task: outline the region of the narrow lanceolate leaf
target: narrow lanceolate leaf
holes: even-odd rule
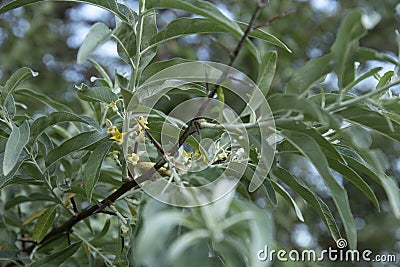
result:
[[[53,224],[56,214],[56,210],[57,206],[53,206],[46,209],[38,219],[35,225],[32,237],[34,241],[39,242],[43,239],[45,235]]]
[[[160,31],[160,32],[153,36],[150,43],[153,46],[163,42],[191,34],[212,33],[226,32],[226,27],[220,24],[214,23],[216,22],[208,18],[188,18],[179,18],[171,22]],[[255,29],[257,30],[252,31],[249,36],[255,38],[284,49],[289,52],[291,51],[283,42],[273,35],[266,32],[260,29]],[[249,26],[245,23],[237,22],[243,31]],[[229,32],[235,35],[235,31],[233,31],[230,27],[228,32]]]
[[[100,7],[109,11],[113,13],[117,16],[122,20],[128,20],[120,10],[121,6],[115,2],[117,1],[103,0],[67,0],[67,1],[76,2],[80,2],[94,5]],[[27,5],[42,2],[47,0],[14,0],[7,4],[1,6],[0,9],[0,14],[11,10],[20,7]],[[64,1],[66,0],[53,0],[54,2],[59,1]]]
[[[91,201],[92,193],[95,186],[99,178],[101,166],[103,161],[109,150],[113,142],[104,142],[95,149],[90,155],[88,160],[86,164],[82,175],[85,189],[88,200]]]
[[[27,121],[26,121],[19,127],[13,124],[13,128],[8,140],[7,141],[4,154],[3,166],[3,173],[6,177],[18,162],[18,159],[24,147],[29,140],[30,130],[29,125]]]
[[[79,151],[84,149],[93,144],[103,139],[107,138],[107,134],[101,132],[95,131],[90,131],[88,132],[84,132],[75,136],[61,144],[61,145],[50,151],[45,160],[46,162],[46,166],[50,166],[56,161],[66,156],[75,151]]]
[[[54,109],[60,111],[67,111],[72,112],[71,108],[51,98],[46,95],[36,91],[30,89],[22,88],[23,89],[18,89],[15,93],[19,95],[22,95],[26,97],[33,98]]]
[[[354,80],[355,76],[355,69],[354,62],[355,62],[359,46],[359,42],[360,38],[364,36],[367,32],[361,22],[362,12],[359,10],[352,10],[346,15],[341,24],[338,31],[336,39],[331,48],[334,69],[338,77],[338,83],[339,88],[344,88],[348,84]]]
[[[84,40],[78,51],[77,58],[77,62],[78,64],[82,64],[93,51],[101,44],[108,40],[111,35],[111,30],[104,24],[100,22],[96,22],[91,28]]]
[[[301,211],[298,206],[297,204],[290,194],[279,184],[273,181],[272,181],[274,188],[283,198],[289,202],[295,211],[296,214],[298,218],[301,222],[304,222],[304,218]]]
[[[307,158],[310,160],[321,176],[329,190],[341,217],[347,236],[350,248],[355,249],[356,248],[357,234],[354,219],[351,211],[347,194],[345,190],[333,176],[329,168],[328,162],[317,142],[307,135],[300,132],[290,131],[285,130],[280,133]]]
[[[82,241],[75,243],[57,252],[47,256],[40,260],[32,264],[31,267],[53,266],[58,266],[64,262],[74,254],[81,246]]]
[[[381,178],[383,188],[385,189],[389,202],[393,210],[393,212],[396,217],[396,218],[400,219],[400,190],[396,180],[391,177],[385,177]]]
[[[15,176],[16,173],[19,169],[24,161],[23,162],[23,157],[20,157],[16,162],[13,168],[7,175],[4,175],[3,171],[1,169],[0,172],[0,189],[14,183],[16,177]],[[3,166],[4,157],[4,153],[1,153],[0,156],[0,166]]]
[[[313,192],[307,187],[299,182],[291,173],[284,169],[279,167],[276,167],[271,170],[271,175],[277,179],[281,181],[287,185],[295,192],[300,196],[317,212],[325,224],[328,228],[332,236],[336,240],[341,237],[340,233],[333,216],[327,205]]]
[[[243,35],[243,31],[239,25],[233,20],[224,15],[215,5],[209,2],[200,0],[147,0],[145,3],[147,9],[158,9],[167,8],[180,9],[189,12],[204,16],[204,17],[208,18],[217,24],[221,25],[226,31],[231,33],[237,38],[241,38]],[[250,40],[246,40],[247,46],[251,52],[257,59],[259,61],[259,57],[258,52],[254,45]]]
[[[326,55],[316,58],[309,60],[305,65],[298,69],[288,82],[285,87],[285,92],[290,93],[300,94],[302,93],[318,82],[322,80],[326,75],[332,71],[332,67],[330,66],[330,62],[332,58],[332,54],[326,54]]]
[[[400,125],[395,122],[385,118],[385,116],[375,111],[365,108],[357,106],[353,106],[336,113],[344,117],[345,120],[358,124],[371,129],[382,134],[387,137],[391,139],[396,141],[400,141]]]
[[[17,70],[7,81],[1,93],[0,98],[0,104],[1,106],[5,106],[7,99],[10,94],[12,94],[15,89],[21,82],[30,77],[34,77],[38,75],[38,73],[26,67]]]
[[[379,212],[379,202],[376,197],[371,187],[353,170],[347,166],[335,160],[332,160],[328,159],[328,160],[330,167],[342,175],[343,175],[343,177],[351,182],[361,190],[371,201],[378,210]]]
[[[97,102],[110,103],[117,100],[118,96],[114,93],[110,90],[112,89],[103,86],[99,87],[88,87],[87,85],[83,84],[78,88],[78,96],[83,100],[93,102]]]
[[[44,131],[49,127],[54,125],[58,123],[67,122],[77,122],[86,124],[90,125],[99,130],[101,129],[96,122],[92,118],[76,115],[72,113],[64,112],[54,112],[49,115],[41,117],[37,119],[32,123],[31,130],[31,141],[37,140]]]
[[[259,68],[258,78],[257,80],[257,84],[259,88],[263,93],[264,96],[267,96],[275,74],[276,68],[277,59],[277,55],[276,51],[268,51],[262,59],[262,62]]]

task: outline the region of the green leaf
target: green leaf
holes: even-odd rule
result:
[[[393,140],[400,142],[400,125],[395,122],[385,118],[385,116],[377,112],[362,107],[356,106],[351,106],[344,110],[337,112],[337,114],[343,116],[344,119],[348,121],[371,129],[382,134],[387,137]]]
[[[23,149],[29,140],[30,130],[28,122],[24,120],[24,123],[18,128],[14,123],[12,126],[12,131],[6,144],[4,155],[3,166],[2,164],[3,170],[3,175],[7,176],[11,171],[17,163],[17,161]]]
[[[62,1],[79,2],[90,4],[100,7],[109,11],[113,13],[121,19],[126,21],[127,19],[124,15],[120,10],[121,6],[115,2],[117,1],[103,0],[54,0],[54,2],[58,1]],[[20,7],[31,4],[45,1],[49,1],[47,0],[15,0],[11,2],[0,7],[0,14],[11,10]]]
[[[106,82],[109,88],[113,88],[113,83],[110,77],[105,69],[100,64],[93,60],[89,59],[88,60],[96,69],[101,75],[101,76]]]
[[[1,93],[0,98],[0,104],[1,106],[5,106],[7,102],[8,96],[13,93],[13,92],[20,83],[26,79],[30,77],[36,77],[39,73],[35,72],[29,68],[25,67],[22,68],[18,69],[7,81]],[[1,12],[1,7],[0,9],[0,14]]]
[[[213,33],[226,32],[227,28],[220,24],[214,23],[216,22],[208,18],[185,18],[179,18],[171,22],[160,31],[160,32],[153,36],[150,42],[151,46],[157,45],[163,42],[177,38],[183,36],[192,34]],[[256,29],[248,35],[251,37],[256,38],[284,49],[289,52],[291,52],[289,48],[281,41],[276,37],[260,29]],[[237,22],[243,31],[246,29],[248,25],[242,22]],[[236,31],[232,31],[232,28],[228,28],[229,32],[236,36]]]
[[[65,111],[72,112],[71,108],[43,94],[33,90],[24,88],[22,89],[18,89],[15,93],[19,95],[22,95],[29,98],[33,98],[58,111]]]
[[[173,58],[168,60],[162,61],[158,61],[151,64],[146,67],[143,72],[140,78],[140,84],[143,84],[150,78],[154,75],[163,70],[168,68],[182,63],[186,63],[191,62],[190,60],[181,58]]]
[[[330,66],[330,62],[332,58],[332,54],[326,54],[326,55],[309,60],[306,64],[297,70],[294,74],[289,80],[285,87],[285,92],[290,93],[300,94],[307,90],[312,86],[319,81],[326,75],[332,71],[332,67]]]
[[[301,222],[304,222],[304,218],[301,211],[298,206],[294,199],[292,197],[282,186],[277,183],[273,181],[272,181],[274,188],[283,198],[289,202],[295,211],[296,215]]]
[[[43,202],[47,201],[52,202],[56,202],[56,199],[53,197],[46,194],[40,193],[33,193],[28,196],[17,196],[11,199],[5,203],[4,208],[6,210],[16,205],[26,202],[40,201]]]
[[[334,218],[331,212],[326,204],[312,191],[307,187],[299,182],[291,173],[284,169],[279,167],[274,167],[271,171],[271,175],[277,179],[283,182],[291,188],[295,192],[299,195],[317,212],[325,224],[328,228],[332,236],[336,240],[341,237],[340,232],[337,226]]]
[[[275,36],[263,30],[258,28],[258,29],[251,31],[252,32],[248,35],[251,37],[256,38],[265,42],[271,44],[275,46],[283,49],[290,53],[292,53],[291,49],[283,42]],[[237,22],[242,29],[243,30],[245,30],[248,26],[248,24],[243,22],[237,21]]]
[[[230,19],[221,12],[215,5],[211,3],[206,1],[196,0],[147,0],[145,3],[146,9],[158,9],[167,8],[180,9],[189,12],[204,16],[204,17],[208,18],[225,29],[226,32],[232,33],[235,37],[239,39],[243,36],[243,32],[240,26],[234,21]],[[257,59],[259,62],[259,57],[258,52],[254,45],[250,40],[246,40],[246,43],[252,53]]]
[[[78,64],[82,64],[87,58],[98,46],[106,41],[110,38],[111,34],[111,30],[104,24],[100,22],[96,22],[91,28],[83,41],[83,42],[80,47],[77,54],[77,62]]]
[[[136,41],[136,37],[135,32],[131,25],[127,23],[123,22],[122,22],[118,27],[113,30],[112,37],[113,38],[117,41],[117,50],[118,54],[127,64],[131,65],[132,63],[130,59],[131,58],[133,58],[136,54],[136,48],[137,50]]]
[[[83,84],[81,86],[77,88],[78,90],[78,95],[82,100],[92,102],[99,102],[110,103],[117,100],[118,96],[114,93],[110,90],[112,89],[103,86],[99,87],[88,87],[87,85]]]
[[[20,157],[16,162],[12,170],[6,175],[3,172],[3,170],[0,170],[0,189],[12,184],[16,184],[15,179],[15,175],[19,169],[21,165],[24,161],[23,162],[23,157]],[[0,166],[3,166],[4,157],[4,153],[1,153],[0,156]]]
[[[50,228],[53,224],[56,214],[56,210],[57,206],[53,206],[48,208],[47,208],[38,219],[35,225],[32,237],[34,241],[39,242],[42,240]]]
[[[381,178],[383,188],[385,189],[389,202],[393,210],[393,212],[396,218],[400,219],[400,190],[397,183],[395,179],[386,176],[386,177]]]
[[[305,119],[313,121],[318,122],[318,121],[324,124],[330,124],[328,114],[312,102],[304,98],[299,98],[299,96],[295,94],[275,94],[268,99],[268,104],[270,105],[271,111],[275,114],[282,112],[286,112],[290,111],[297,112],[303,114]]]
[[[337,181],[333,176],[329,168],[328,162],[317,142],[307,135],[300,132],[289,131],[285,130],[280,133],[307,158],[308,158],[320,174],[329,190],[341,217],[347,236],[350,249],[356,249],[357,235],[354,219],[350,207],[347,194],[345,190]]]
[[[40,117],[33,122],[31,128],[31,142],[36,141],[45,130],[49,127],[62,122],[78,122],[93,126],[95,128],[100,131],[100,128],[96,122],[92,118],[84,116],[80,116],[72,113],[65,112],[59,111],[61,112],[54,112],[47,116]]]
[[[277,55],[276,51],[268,51],[262,59],[262,62],[259,68],[257,83],[257,85],[261,91],[262,91],[264,96],[267,96],[275,74],[276,68],[277,59]]]
[[[53,266],[58,266],[63,263],[73,255],[81,246],[82,241],[75,243],[57,252],[47,256],[43,259],[33,263],[31,266],[32,267]]]
[[[338,151],[333,144],[332,144],[325,138],[314,128],[310,128],[302,124],[295,124],[288,122],[284,123],[279,123],[279,128],[301,132],[313,138],[318,144],[323,151],[326,156],[336,160],[343,163],[347,163],[346,162],[344,158]]]
[[[50,151],[45,160],[46,166],[50,166],[56,161],[66,156],[75,151],[79,151],[84,149],[103,139],[107,139],[107,134],[101,132],[95,131],[91,131],[87,132],[84,132],[77,135],[66,141],[59,146],[54,149]]]
[[[265,191],[267,197],[273,206],[276,207],[278,203],[276,195],[276,191],[273,186],[272,181],[268,180],[270,179],[265,179],[263,182],[262,187]]]
[[[357,60],[358,61],[376,60],[385,62],[389,62],[395,65],[399,65],[399,62],[394,58],[385,53],[382,53],[370,48],[368,48],[362,47],[358,49]]]
[[[376,88],[377,90],[388,84],[391,80],[395,73],[394,71],[387,71],[379,80],[378,85],[377,83]],[[387,92],[382,92],[381,94],[374,96],[374,99],[379,99]]]
[[[340,26],[335,40],[331,48],[332,57],[333,61],[333,67],[338,77],[338,84],[339,88],[343,88],[355,79],[355,69],[354,62],[355,62],[359,46],[359,42],[360,38],[364,36],[367,32],[361,22],[362,12],[359,10],[351,10],[345,17],[342,22]]]
[[[375,194],[372,189],[354,170],[343,164],[335,160],[329,159],[328,158],[329,165],[330,167],[342,175],[343,177],[351,182],[361,190],[371,201],[378,210],[379,211],[380,210],[379,206],[379,202],[376,197]]]
[[[82,175],[84,183],[85,190],[88,200],[91,201],[92,195],[93,190],[99,178],[101,166],[103,161],[107,154],[113,142],[105,142],[101,144],[91,153],[85,166]]]

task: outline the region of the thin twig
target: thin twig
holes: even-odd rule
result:
[[[229,56],[231,59],[234,55],[233,52],[227,47],[217,39],[215,37],[211,36],[210,35],[210,39],[222,48]]]
[[[290,10],[292,11],[285,12],[270,19],[253,27],[252,26],[252,30],[255,30],[269,25],[275,21],[284,17],[292,14],[296,12],[296,10]]]

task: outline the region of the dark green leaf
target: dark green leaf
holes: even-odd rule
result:
[[[351,10],[345,17],[342,22],[340,26],[334,43],[331,48],[333,63],[333,67],[338,77],[338,84],[339,88],[343,88],[355,79],[355,69],[354,62],[355,62],[359,46],[359,42],[360,38],[364,36],[367,32],[361,22],[362,12],[359,10]]]
[[[31,130],[31,135],[32,141],[33,141],[37,140],[44,131],[49,127],[58,123],[65,122],[78,122],[90,125],[94,127],[99,130],[100,130],[99,126],[98,125],[94,120],[89,117],[81,116],[66,112],[54,112],[47,116],[44,116],[37,119],[32,123]]]
[[[47,256],[43,259],[33,263],[31,266],[32,267],[53,266],[58,266],[64,262],[72,256],[81,246],[81,242],[77,242],[57,252]]]
[[[25,96],[29,98],[33,98],[58,111],[63,111],[72,112],[72,110],[67,106],[59,102],[58,102],[51,98],[41,93],[28,89],[25,88],[21,89],[17,89],[16,94]]]
[[[56,210],[57,206],[54,206],[47,208],[45,212],[39,217],[35,225],[32,237],[34,241],[39,242],[43,239],[45,235],[53,224],[56,214]]]
[[[332,54],[326,54],[326,55],[316,58],[309,60],[305,65],[298,69],[290,79],[285,87],[285,92],[290,93],[301,94],[323,78],[326,75],[332,71],[332,67],[330,66],[330,62],[332,59]]]
[[[277,59],[277,55],[276,51],[268,51],[262,59],[262,62],[259,68],[257,83],[257,85],[261,91],[262,91],[264,96],[267,96],[275,74],[276,68]]]
[[[272,181],[274,189],[287,201],[288,201],[295,211],[296,215],[301,222],[304,222],[304,218],[301,211],[298,206],[297,204],[290,194],[286,191],[284,187],[283,187],[279,184],[273,181]]]
[[[0,98],[0,104],[1,106],[5,106],[7,99],[10,94],[12,94],[15,89],[21,82],[30,77],[36,77],[39,73],[35,72],[29,68],[25,67],[22,68],[17,70],[7,81],[1,93]],[[3,8],[0,8],[0,14],[2,9]]]
[[[85,189],[88,200],[91,201],[92,195],[93,190],[99,178],[100,171],[101,165],[109,150],[113,142],[104,142],[95,149],[90,155],[84,168],[82,175]]]
[[[289,131],[285,130],[280,133],[307,158],[309,159],[320,174],[329,190],[334,201],[337,207],[345,229],[350,248],[355,250],[356,246],[357,234],[355,224],[350,207],[347,194],[343,187],[341,186],[333,176],[329,168],[328,162],[317,142],[307,135],[299,132]]]
[[[337,226],[334,218],[331,212],[326,204],[313,192],[307,187],[299,182],[291,173],[284,169],[279,167],[276,167],[271,170],[271,174],[277,179],[283,182],[291,188],[295,192],[299,195],[317,212],[328,228],[331,233],[332,237],[336,240],[340,238],[340,232]]]
[[[119,9],[119,5],[115,1],[105,0],[68,0],[66,1],[77,2],[81,2],[94,5],[105,9],[113,13],[121,19],[123,20],[127,20],[123,13],[121,13]],[[0,14],[11,10],[20,7],[31,4],[45,1],[47,0],[15,0],[11,2],[0,7]],[[53,0],[56,1],[63,1],[61,0]]]
[[[107,134],[101,132],[95,131],[90,131],[88,132],[84,132],[77,135],[66,141],[51,151],[49,153],[46,158],[46,166],[50,166],[56,161],[62,158],[75,151],[79,151],[84,149],[103,139],[107,139]]]
[[[78,90],[78,96],[83,100],[91,102],[99,102],[110,103],[117,100],[118,96],[114,93],[112,92],[110,88],[104,87],[89,87],[84,84],[82,84]]]
[[[378,210],[379,211],[380,210],[379,206],[379,202],[376,197],[371,187],[353,170],[347,166],[335,160],[329,159],[328,158],[329,165],[330,167],[342,175],[343,177],[351,182],[359,188],[371,201]]]

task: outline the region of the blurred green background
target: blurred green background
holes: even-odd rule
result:
[[[76,98],[74,86],[83,82],[90,84],[90,77],[99,75],[88,62],[77,66],[76,57],[77,49],[93,23],[100,21],[112,28],[118,23],[110,13],[95,7],[81,4],[58,2],[46,2],[17,9],[0,16],[0,84],[4,84],[5,80],[17,69],[24,66],[29,66],[40,74],[37,78],[29,80],[26,87],[46,93],[49,97],[57,99],[69,104],[75,110],[84,112],[82,107],[73,103]],[[377,1],[371,0],[271,0],[259,19],[261,23],[277,16],[282,16],[264,29],[282,39],[293,50],[292,54],[278,49],[278,61],[277,74],[273,82],[272,93],[281,90],[295,69],[303,65],[307,60],[322,55],[328,51],[333,41],[341,19],[349,8],[361,8],[369,15],[365,18],[370,24],[378,23],[361,42],[362,46],[370,47],[394,56],[398,53],[395,30],[399,28],[400,14],[400,1],[390,0]],[[396,254],[400,260],[400,223],[391,215],[388,203],[382,203],[380,214],[373,206],[353,185],[347,184],[351,205],[356,221],[359,233],[358,249],[371,249],[375,254],[382,253]],[[327,230],[316,213],[306,206],[301,207],[305,218],[305,224],[299,221],[287,202],[280,200],[277,206],[273,207],[268,203],[259,203],[266,206],[276,222],[276,231],[275,236],[278,244],[287,249],[325,249],[329,246],[336,247]],[[191,35],[163,44],[154,60],[158,61],[178,57],[196,60],[207,60],[228,63],[228,56],[225,50],[207,35]],[[308,181],[321,196],[327,195],[327,191],[316,171],[305,161],[298,157],[292,157],[290,167],[298,178]],[[241,21],[248,21],[254,9],[254,0],[212,0],[227,15]],[[122,73],[130,71],[117,57],[116,43],[107,42],[97,50],[93,58],[106,67],[111,75],[117,70]],[[376,135],[373,139],[373,147],[378,147],[384,151],[389,160],[391,174],[399,180],[400,174],[400,145]],[[237,68],[252,77],[256,77],[257,73],[256,65],[243,51],[236,64]],[[37,116],[51,111],[38,102],[17,99],[20,103],[29,104],[24,111],[28,116]],[[188,15],[182,11],[172,10],[164,10],[159,12],[158,22],[160,29],[175,18]],[[236,41],[226,33],[212,35],[228,48],[235,47]],[[336,90],[335,75],[328,75],[327,80],[321,85],[327,91]],[[377,83],[371,78],[360,84],[357,93],[367,91]],[[282,263],[276,262],[274,266],[320,266],[319,263]],[[377,62],[368,62],[358,67],[361,74]],[[379,199],[386,199],[383,189],[373,188]],[[135,1],[127,1],[134,9],[139,4]],[[354,263],[355,266],[371,266],[370,263]],[[393,66],[380,64],[383,68],[382,73]],[[350,263],[336,264],[338,266],[350,266]],[[277,49],[266,45],[264,49]],[[332,204],[328,196],[326,202]]]

